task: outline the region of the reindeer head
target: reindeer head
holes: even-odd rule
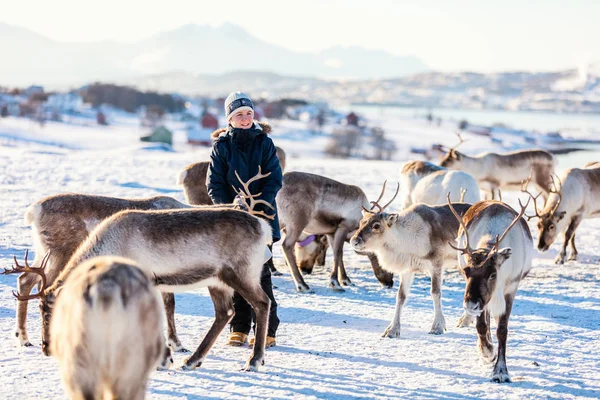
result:
[[[399,190],[399,183],[393,198],[383,207],[378,204],[383,196],[385,191],[386,181],[383,186],[382,192],[377,200],[371,202],[372,208],[369,210],[363,207],[363,217],[360,222],[359,228],[349,241],[356,251],[373,251],[373,249],[381,248],[386,239],[389,234],[391,228],[397,220],[399,214],[389,214],[384,212],[384,209],[392,203],[398,194]],[[375,207],[379,210],[374,212]]]
[[[497,235],[494,243],[491,247],[487,247],[474,249],[470,248],[468,231],[463,220],[453,207],[448,193],[448,202],[450,209],[459,222],[465,237],[466,244],[464,248],[455,247],[451,242],[449,245],[460,252],[466,265],[461,267],[461,271],[465,277],[466,283],[463,306],[466,312],[471,315],[477,315],[481,314],[489,302],[496,286],[497,274],[505,261],[509,259],[512,253],[511,247],[500,248],[499,245],[514,225],[518,223],[524,213],[529,201],[524,205],[518,200],[521,207],[521,211],[507,228],[501,236]]]
[[[49,355],[49,329],[51,310],[54,303],[54,293],[47,290],[47,279],[44,270],[49,258],[50,254],[49,252],[45,255],[39,267],[35,268],[30,267],[28,263],[28,250],[26,250],[25,259],[25,267],[19,264],[15,255],[14,260],[15,266],[10,269],[5,268],[2,274],[27,273],[38,274],[41,278],[41,286],[36,294],[22,295],[14,291],[13,294],[19,301],[26,301],[38,298],[40,299],[40,308],[42,319],[42,350],[45,355]]]
[[[558,197],[556,202],[552,208],[548,209],[541,213],[538,211],[536,199],[542,194],[540,193],[535,196],[527,189],[527,187],[531,179],[531,173],[526,182],[522,182],[521,191],[528,194],[534,200],[534,205],[535,215],[526,215],[528,220],[537,217],[538,221],[537,226],[539,230],[539,238],[537,247],[539,251],[547,251],[555,240],[559,232],[558,224],[565,217],[566,211],[557,212],[562,200],[562,195],[561,191],[562,185],[557,175],[555,179],[559,181],[559,185],[557,185],[553,175],[551,176],[553,188],[550,191],[551,195],[553,193]]]
[[[322,266],[324,265],[324,260],[328,244],[327,239],[325,235],[310,235],[313,236],[313,240],[301,246],[297,244],[295,247],[295,254],[298,266],[301,271],[308,274],[311,274],[315,264]]]
[[[454,146],[448,149],[448,151],[440,163],[440,166],[450,169],[460,169],[460,164],[463,158],[463,154],[457,151],[456,152],[456,148],[461,145],[464,141],[460,133],[456,133],[460,141]]]

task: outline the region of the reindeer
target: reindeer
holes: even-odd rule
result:
[[[600,163],[589,163],[583,168],[572,168],[564,171],[561,178],[557,177],[559,185],[552,179],[553,187],[541,213],[537,209],[536,200],[539,195],[535,196],[527,190],[529,179],[524,185],[522,191],[529,194],[534,201],[535,215],[527,218],[538,217],[539,240],[537,247],[539,251],[547,251],[560,233],[564,233],[564,240],[560,251],[555,260],[555,264],[564,264],[567,253],[567,246],[570,245],[570,255],[567,261],[575,261],[579,257],[575,244],[575,233],[583,219],[600,217]]]
[[[363,208],[363,216],[359,228],[353,236],[350,242],[355,250],[373,252],[381,262],[383,269],[393,273],[400,273],[401,283],[398,291],[394,316],[390,324],[383,333],[383,337],[395,338],[400,335],[402,309],[408,297],[415,272],[426,271],[431,277],[431,293],[433,300],[435,315],[430,334],[441,334],[446,330],[445,319],[442,311],[441,294],[444,264],[456,262],[456,252],[447,244],[453,241],[460,226],[447,205],[432,206],[424,204],[416,204],[404,209],[399,213],[387,213],[383,211],[390,203],[382,207],[376,202],[371,202],[379,208],[377,212]],[[459,213],[464,214],[471,205],[466,203],[456,203]]]
[[[42,315],[42,351],[49,356],[50,337],[48,327],[55,301],[66,278],[84,261],[97,256],[113,255],[131,259],[146,271],[154,276],[154,282],[160,291],[169,293],[207,286],[215,307],[215,321],[196,351],[186,360],[182,368],[189,370],[199,367],[222,330],[234,315],[232,297],[235,290],[254,308],[256,315],[256,338],[253,352],[244,369],[255,371],[263,364],[270,301],[260,286],[260,277],[262,266],[271,255],[266,246],[272,242],[271,226],[264,219],[256,217],[267,215],[261,211],[252,211],[261,201],[246,193],[250,212],[223,207],[149,211],[127,210],[116,213],[99,224],[74,254],[53,284],[49,286],[43,284],[39,292],[32,295],[16,295],[19,300],[41,299],[40,308]]]
[[[476,181],[470,174],[460,171],[452,171],[429,162],[417,161],[410,161],[405,164],[401,171],[401,179],[404,192],[403,208],[406,208],[413,204],[419,203],[423,203],[431,205],[437,205],[445,203],[446,194],[450,192],[452,201],[456,202],[458,201],[470,203],[472,204],[480,200],[479,189]]]
[[[546,200],[551,190],[551,178],[555,165],[554,157],[549,152],[542,150],[523,150],[500,154],[488,152],[475,156],[468,156],[455,150],[463,141],[459,135],[460,143],[451,148],[441,162],[440,166],[453,170],[460,170],[470,174],[478,181],[480,185],[484,183],[489,185],[492,199],[494,199],[497,191],[502,188],[512,189],[519,188],[522,181],[526,180],[533,169],[533,182]]]
[[[522,217],[529,202],[524,207],[519,200],[521,208],[519,213],[506,204],[498,201],[489,200],[476,203],[461,217],[448,198],[448,205],[461,227],[458,233],[458,246],[448,243],[458,251],[458,259],[461,270],[466,279],[464,307],[466,313],[477,318],[476,326],[478,334],[478,347],[483,360],[491,362],[495,356],[490,331],[490,316],[494,316],[498,324],[497,329],[498,350],[492,374],[492,380],[496,382],[511,382],[506,364],[506,345],[508,330],[508,323],[514,299],[520,282],[528,273],[532,267],[533,245],[531,234],[528,225]],[[474,250],[471,243],[477,246]],[[508,247],[500,247],[501,244]]]
[[[206,178],[209,165],[209,161],[205,161],[190,164],[180,172],[176,183],[183,186],[186,199],[190,205],[208,205],[213,204],[208,194],[206,183]],[[300,266],[300,271],[311,274],[315,264],[322,266],[325,264],[325,259],[328,243],[325,235],[314,235],[303,232],[296,243],[295,250],[296,263]],[[276,146],[282,172],[285,168],[285,162],[286,158],[284,150]],[[271,272],[278,277],[281,273],[270,263]],[[284,233],[286,229],[281,229]]]
[[[118,212],[126,209],[141,210],[159,210],[191,207],[170,197],[160,196],[143,199],[126,199],[92,195],[68,193],[46,197],[36,202],[28,207],[25,214],[25,222],[32,227],[32,234],[36,255],[33,266],[39,266],[44,254],[49,253],[49,258],[45,269],[46,277],[48,284],[52,284],[69,260],[75,251],[101,221]],[[17,325],[15,334],[21,346],[32,346],[29,340],[26,328],[27,310],[28,304],[27,300],[18,301],[16,314]],[[184,351],[177,336],[174,323],[174,295],[165,293],[164,297],[169,323],[169,340],[174,349],[178,351]],[[24,295],[28,295],[36,284],[40,282],[39,275],[25,272],[18,277],[18,292]]]
[[[286,236],[282,243],[283,252],[292,275],[297,291],[306,292],[310,290],[299,271],[294,254],[294,248],[303,232],[310,234],[325,234],[329,243],[333,250],[334,264],[330,274],[330,287],[336,291],[344,291],[340,284],[351,286],[351,282],[346,273],[343,261],[343,246],[345,241],[349,240],[353,233],[358,228],[362,216],[360,207],[371,207],[363,191],[357,186],[345,184],[323,176],[301,172],[288,172],[283,175],[283,186],[276,198],[279,209],[280,225],[286,229]],[[393,287],[393,276],[380,268],[376,255],[366,254],[369,258],[377,279],[386,287]]]
[[[63,381],[68,397],[74,399],[144,399],[149,374],[163,358],[170,358],[170,350],[165,344],[163,333],[163,312],[161,296],[152,283],[151,276],[146,275],[133,261],[117,257],[97,257],[85,261],[74,269],[64,283],[56,300],[50,326],[52,341],[51,352],[58,360]]]

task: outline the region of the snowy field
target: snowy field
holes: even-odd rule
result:
[[[275,264],[285,275],[273,278],[281,322],[276,347],[267,350],[265,367],[258,374],[240,371],[251,350],[225,346],[227,332],[223,332],[201,368],[188,373],[176,369],[152,373],[148,391],[149,399],[280,398],[307,399],[360,399],[381,398],[440,399],[490,398],[572,399],[600,397],[600,221],[584,220],[577,234],[580,261],[557,266],[552,263],[560,245],[556,242],[546,254],[535,253],[534,267],[517,294],[509,326],[507,361],[513,382],[505,385],[489,382],[492,366],[480,363],[476,346],[477,336],[474,328],[455,328],[462,311],[464,280],[456,270],[447,271],[443,287],[443,302],[448,331],[442,336],[427,335],[434,315],[427,275],[417,275],[402,318],[401,339],[380,338],[393,315],[398,280],[393,290],[382,289],[371,272],[369,263],[346,246],[344,255],[349,275],[355,285],[340,294],[327,289],[328,273],[323,269],[305,278],[315,293],[297,294],[278,243],[274,248]],[[42,197],[63,192],[76,192],[133,198],[167,194],[184,202],[183,190],[175,184],[176,175],[185,165],[208,158],[208,149],[192,149],[183,144],[178,132],[174,151],[138,141],[139,132],[132,123],[104,128],[48,123],[43,129],[23,119],[0,119],[0,267],[10,267],[13,255],[21,260],[26,249],[32,249],[32,239],[22,217],[27,206]],[[40,354],[40,319],[36,302],[31,301],[28,328],[33,347],[19,348],[14,336],[16,275],[0,275],[0,399],[64,399],[56,361]],[[397,180],[401,161],[326,160],[318,151],[327,138],[313,138],[297,130],[293,123],[277,122],[274,141],[288,152],[288,170],[313,172],[362,187],[370,198],[377,197],[384,179]],[[213,321],[213,308],[206,289],[177,295],[176,322],[183,345],[195,349]],[[407,146],[443,141],[450,145],[456,142],[451,129],[400,119],[392,122],[401,160],[408,159]],[[516,207],[518,193],[504,193],[505,200]],[[486,143],[473,139],[464,148],[485,148]],[[175,354],[175,367],[181,365],[186,354]],[[591,154],[583,154],[576,160],[583,164]],[[538,230],[530,223],[535,241]],[[333,265],[330,252],[325,266]],[[559,170],[569,163],[559,162]]]

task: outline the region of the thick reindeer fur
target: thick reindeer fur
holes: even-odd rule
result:
[[[520,188],[521,182],[527,180],[532,174],[532,182],[543,194],[546,199],[552,187],[551,178],[555,165],[555,159],[549,152],[541,150],[523,150],[501,154],[493,153],[485,153],[475,156],[469,156],[452,149],[444,158],[440,164],[443,167],[454,170],[460,170],[470,174],[482,185],[489,185],[493,199],[497,190],[502,189],[515,189]]]
[[[578,254],[575,244],[575,236],[576,230],[583,219],[600,217],[600,163],[588,163],[584,169],[572,168],[564,171],[560,178],[561,186],[556,188],[561,193],[551,193],[541,214],[541,218],[538,222],[539,235],[538,250],[547,251],[559,234],[565,234],[561,250],[554,261],[558,264],[564,264],[567,253],[567,246],[570,246],[571,254],[567,261],[577,260]]]
[[[422,271],[429,273],[431,277],[431,294],[433,298],[435,315],[430,334],[442,334],[445,329],[445,321],[442,310],[441,297],[441,289],[443,278],[443,269],[445,264],[456,265],[456,251],[447,243],[454,243],[460,225],[447,205],[433,206],[422,204],[415,204],[397,214],[379,213],[365,213],[358,230],[351,239],[351,243],[355,250],[374,252],[381,263],[384,270],[402,275],[393,320],[383,334],[384,337],[398,337],[400,333],[400,323],[402,308],[408,297],[415,272]],[[460,215],[464,214],[471,205],[466,203],[455,203],[454,207]]]
[[[61,289],[61,294],[57,299],[51,323],[52,353],[58,360],[64,385],[69,399],[144,399],[148,376],[168,351],[163,334],[163,310],[161,297],[148,276],[130,260],[117,257],[100,257],[87,260],[73,271]]]
[[[297,290],[301,292],[310,290],[299,271],[294,254],[294,246],[304,231],[309,234],[325,234],[329,243],[333,250],[334,264],[330,274],[330,287],[335,290],[342,291],[340,283],[350,286],[351,282],[348,277],[343,262],[343,245],[357,228],[362,217],[361,207],[371,208],[364,192],[357,186],[345,184],[323,176],[301,172],[289,172],[284,174],[283,185],[276,198],[281,226],[286,228],[286,235],[282,245],[285,257],[295,283]],[[376,257],[369,257],[376,276],[381,283],[388,287],[392,286],[392,275],[382,270],[378,263]]]
[[[464,304],[465,311],[472,316],[477,316],[478,346],[482,358],[487,361],[494,361],[494,349],[491,341],[490,326],[490,316],[495,317],[498,323],[497,332],[498,350],[491,380],[498,382],[509,382],[510,380],[506,364],[506,346],[508,331],[508,323],[514,299],[520,282],[532,268],[533,244],[528,225],[522,216],[503,238],[504,233],[519,214],[505,203],[494,201],[483,201],[476,204],[464,215],[463,220],[469,235],[470,247],[474,249],[471,256],[466,252],[459,256],[459,264],[467,280],[465,289]],[[465,232],[461,229],[458,235],[458,247],[467,247]],[[504,239],[496,246],[496,241],[499,237]]]
[[[477,182],[470,174],[460,171],[452,171],[428,162],[418,161],[412,161],[406,163],[402,169],[401,174],[401,185],[404,197],[403,202],[403,208],[406,208],[413,204],[420,203],[435,205],[445,204],[447,200],[447,194],[450,193],[450,198],[452,202],[456,202],[463,201],[467,203],[474,204],[480,200],[479,188]],[[463,199],[460,198],[464,189],[466,191]]]
[[[210,164],[208,161],[204,161],[191,164],[183,169],[178,176],[177,183],[183,187],[186,200],[189,204],[196,205],[208,205],[213,203],[208,194],[206,183],[207,172]]]
[[[243,296],[254,309],[256,314],[256,339],[253,353],[246,366],[246,370],[257,370],[263,362],[270,302],[260,285],[260,278],[263,264],[268,260],[267,245],[272,243],[272,235],[269,223],[244,211],[214,207],[215,208],[153,211],[122,211],[103,221],[77,250],[53,285],[44,292],[41,307],[51,310],[54,298],[61,295],[59,289],[67,277],[76,270],[80,263],[93,257],[107,255],[114,255],[134,260],[147,274],[152,274],[158,289],[165,292],[183,291],[200,287],[208,287],[215,306],[215,322],[194,354],[185,361],[183,369],[192,369],[200,366],[219,334],[234,315],[232,297],[234,290]],[[52,338],[43,333],[43,338],[48,342]]]
[[[143,199],[126,199],[82,194],[68,193],[46,197],[30,205],[25,212],[25,222],[32,227],[32,237],[36,255],[32,266],[37,267],[48,250],[50,255],[45,271],[49,285],[53,283],[77,248],[87,238],[89,234],[101,221],[118,212],[126,209],[151,210],[182,208],[191,207],[170,197],[160,196]],[[26,329],[27,307],[28,301],[19,301],[17,307],[17,321],[16,336],[22,346],[31,346]],[[18,290],[21,295],[28,295],[39,280],[39,275],[24,273],[18,277]],[[169,335],[173,342],[181,347],[175,332],[170,331]]]

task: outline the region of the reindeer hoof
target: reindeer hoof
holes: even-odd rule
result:
[[[346,278],[341,280],[341,284],[345,286],[354,286],[354,285],[349,278]]]
[[[571,254],[567,261],[577,261],[578,259],[578,254]]]
[[[312,293],[313,291],[308,285],[304,284],[300,284],[296,286],[296,290],[299,292],[304,293]]]
[[[389,326],[388,326],[382,335],[382,337],[386,338],[398,338],[400,335],[400,327],[394,327],[391,325]]]
[[[27,341],[23,343],[22,346],[25,347],[33,347],[33,343],[32,345],[31,342]]]
[[[485,347],[481,347],[481,345],[479,349],[480,353],[481,359],[484,363],[493,363],[496,359],[496,355],[493,346],[491,348]]]
[[[506,371],[494,372],[491,379],[492,382],[501,383],[510,383],[511,381],[508,371],[504,370]]]
[[[334,291],[339,292],[345,292],[345,291],[337,281],[330,281],[329,287]]]
[[[190,363],[189,358],[185,360],[184,359],[184,363],[180,368],[181,370],[186,371],[190,371],[200,367],[202,363],[201,361],[195,362]]]
[[[444,332],[445,328],[441,327],[432,327],[430,331],[429,330],[429,334],[436,335],[442,335]]]
[[[260,366],[264,365],[264,360],[260,361],[256,359],[250,358],[242,370],[244,371],[251,372],[258,372],[260,368]]]
[[[560,255],[555,258],[555,264],[561,265],[564,264],[564,256],[563,256],[559,254]]]

